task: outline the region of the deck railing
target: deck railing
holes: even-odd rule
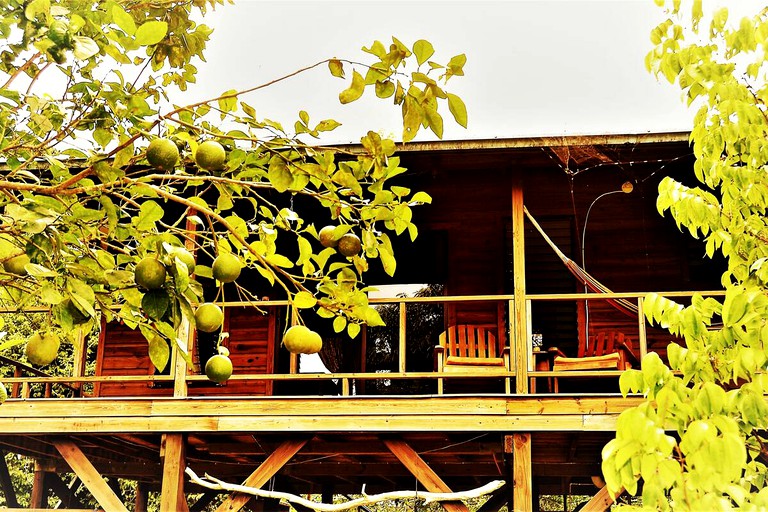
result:
[[[289,373],[246,373],[239,371],[231,377],[230,381],[269,381],[273,383],[289,381],[333,381],[340,384],[340,396],[359,394],[367,381],[423,381],[436,383],[444,381],[466,382],[470,379],[490,379],[482,369],[469,370],[460,374],[431,371],[408,371],[408,304],[442,304],[444,309],[480,304],[493,306],[505,313],[503,323],[512,361],[507,371],[494,373],[492,379],[503,380],[505,384],[497,393],[516,393],[551,392],[551,378],[571,378],[618,377],[621,372],[603,370],[556,372],[539,363],[546,358],[546,345],[541,352],[534,351],[531,340],[532,328],[531,315],[538,305],[546,302],[563,301],[578,303],[616,299],[629,300],[636,304],[639,313],[636,320],[637,355],[640,359],[648,352],[647,325],[643,312],[643,298],[647,292],[637,293],[581,294],[530,294],[525,296],[527,315],[522,319],[523,327],[515,325],[515,300],[513,295],[460,296],[378,298],[369,300],[373,305],[396,304],[398,309],[397,363],[395,371],[362,371],[329,373],[298,373],[297,357],[293,355]],[[0,376],[0,381],[12,389],[11,398],[25,399],[51,397],[54,384],[65,391],[57,396],[93,397],[92,393],[82,391],[88,384],[105,383],[132,383],[163,384],[174,391],[174,396],[184,396],[188,385],[207,381],[206,375],[194,374],[183,363],[170,365],[172,375],[88,375],[52,376],[29,365],[0,356],[0,363],[14,368],[12,376]],[[263,309],[284,308],[289,304],[285,301],[261,301],[257,303],[230,302],[222,304],[229,307],[255,305]],[[724,291],[702,292],[662,292],[665,297],[686,300],[696,293],[706,296],[723,296]],[[212,387],[206,395],[216,396],[216,388]],[[461,392],[461,387],[457,385],[450,392]],[[72,365],[76,368],[84,367],[82,361]],[[514,336],[515,332],[525,332],[524,337]],[[442,386],[435,386],[435,393],[442,392]],[[88,350],[82,350],[79,354],[87,354]],[[31,392],[37,386],[38,392]]]

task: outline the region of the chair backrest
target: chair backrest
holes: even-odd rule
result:
[[[579,344],[578,357],[586,357],[601,356],[617,352],[623,347],[631,347],[631,339],[621,332],[615,331],[601,331],[589,337],[589,342],[586,348],[583,344]]]
[[[485,359],[492,358],[500,358],[501,351],[498,345],[496,333],[497,326],[489,324],[485,325],[476,325],[461,324],[451,326],[445,331],[439,335],[439,344],[446,349],[446,355],[449,357],[460,357]]]

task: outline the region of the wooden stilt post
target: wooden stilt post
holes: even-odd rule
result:
[[[513,455],[513,476],[514,478],[513,501],[514,512],[532,512],[533,508],[532,483],[531,435],[528,433],[517,433],[510,436],[506,436],[505,441],[505,445],[510,442]],[[509,448],[505,446],[505,451]]]
[[[45,471],[42,465],[36,459],[34,467],[34,472],[32,489],[30,497],[30,508],[42,508],[47,505],[47,497],[48,493],[45,481]]]
[[[5,458],[6,454],[5,450],[0,450],[0,488],[1,486],[8,508],[18,508],[19,506],[8,468]]]
[[[147,487],[143,482],[137,482],[136,487],[136,491],[134,503],[134,512],[147,512],[148,504],[148,496],[149,498]]]
[[[186,466],[184,450],[184,441],[183,434],[164,434],[162,443],[163,469],[161,492],[161,503],[160,508],[161,512],[184,512],[188,511],[188,507],[184,494],[184,471]]]

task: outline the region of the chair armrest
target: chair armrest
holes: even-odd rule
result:
[[[445,357],[446,348],[440,345],[434,346],[434,365],[437,371],[442,371],[444,363]]]
[[[635,355],[632,349],[631,344],[627,344],[626,342],[616,342],[616,350],[623,354],[625,361],[629,363],[633,367],[639,367],[640,363],[638,359]]]
[[[553,357],[569,357],[564,353],[557,347],[549,347],[547,350],[548,353],[552,354]]]

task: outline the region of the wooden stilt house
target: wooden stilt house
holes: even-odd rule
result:
[[[489,497],[480,510],[539,510],[541,496],[588,495],[594,511],[611,502],[600,485],[600,449],[611,438],[617,415],[639,399],[620,397],[617,383],[619,370],[610,362],[553,371],[556,357],[581,358],[608,333],[622,333],[622,343],[636,361],[651,350],[664,356],[671,335],[646,323],[639,312],[645,292],[664,292],[685,301],[695,290],[717,295],[723,265],[705,258],[703,246],[656,212],[657,183],[666,175],[690,181],[693,157],[686,133],[454,141],[410,144],[398,154],[408,170],[401,184],[430,193],[434,202],[416,212],[420,234],[414,244],[401,237],[394,246],[399,268],[392,279],[374,268],[367,283],[388,290],[428,290],[419,297],[390,296],[371,299],[389,312],[388,329],[367,329],[355,340],[336,338],[330,328],[321,359],[326,369],[290,355],[280,343],[286,320],[286,302],[279,300],[227,304],[225,326],[235,373],[223,386],[210,383],[200,370],[211,351],[205,340],[187,336],[194,367],[177,358],[164,375],[153,370],[142,336],[120,325],[104,325],[96,346],[75,346],[73,375],[53,378],[20,364],[2,378],[13,394],[0,408],[0,449],[35,458],[35,477],[30,508],[45,509],[54,495],[71,509],[87,509],[74,490],[82,484],[105,511],[146,510],[149,496],[156,492],[163,511],[289,510],[278,501],[200,487],[184,474],[185,467],[232,483],[314,497],[328,503],[333,497],[398,490],[463,491],[501,478],[507,484]],[[0,488],[9,506],[16,504],[16,491],[0,463]],[[130,499],[115,483],[122,479],[138,482]],[[446,511],[468,510],[459,502],[447,502]],[[72,486],[63,475],[72,473],[78,478]],[[619,345],[591,357],[609,356]]]

